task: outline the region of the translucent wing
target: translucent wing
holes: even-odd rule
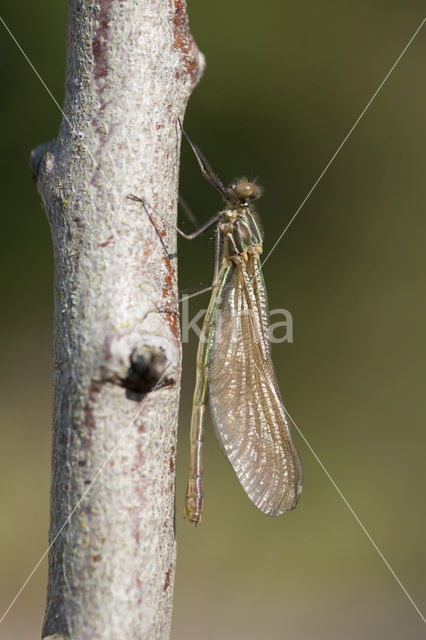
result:
[[[302,488],[302,468],[299,456],[292,439],[289,425],[276,380],[270,356],[268,334],[267,303],[259,261],[250,253],[247,262],[241,261],[236,264],[226,286],[216,320],[216,325],[209,365],[209,391],[210,403],[216,434],[224,452],[248,496],[260,510],[269,515],[278,515],[296,506]]]

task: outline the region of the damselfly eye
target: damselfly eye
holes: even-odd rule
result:
[[[255,186],[253,183],[246,181],[241,181],[232,186],[232,189],[235,193],[238,198],[239,199],[243,200],[251,198],[255,192]]]
[[[241,205],[248,202],[246,201],[258,199],[262,194],[262,188],[254,182],[251,182],[244,178],[242,178],[236,182],[228,188],[228,193],[231,201],[234,200],[240,201]]]

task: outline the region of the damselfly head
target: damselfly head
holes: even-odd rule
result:
[[[231,202],[242,205],[248,204],[249,201],[257,199],[262,195],[262,188],[255,183],[250,181],[245,178],[241,178],[235,182],[235,183],[228,187],[228,197]]]

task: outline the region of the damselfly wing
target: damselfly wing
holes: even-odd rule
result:
[[[216,435],[239,480],[250,499],[260,510],[269,515],[278,515],[295,507],[301,491],[302,471],[300,460],[291,435],[289,423],[280,395],[270,355],[266,310],[266,299],[258,256],[255,251],[248,251],[247,260],[241,259],[234,261],[229,279],[223,291],[219,327],[213,337],[209,362],[208,380],[210,404]]]

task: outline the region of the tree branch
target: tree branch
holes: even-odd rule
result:
[[[31,167],[51,225],[55,258],[54,416],[48,597],[43,637],[59,639],[165,639],[169,637],[175,560],[174,519],[174,462],[180,371],[180,346],[176,307],[175,223],[180,132],[176,117],[182,117],[188,97],[202,73],[203,60],[189,33],[184,0],[69,0],[67,65],[63,119],[57,139],[33,151]],[[132,192],[144,198],[154,217],[158,209],[157,227],[168,250],[168,256],[142,207],[126,198]],[[159,307],[163,313],[148,313]]]

